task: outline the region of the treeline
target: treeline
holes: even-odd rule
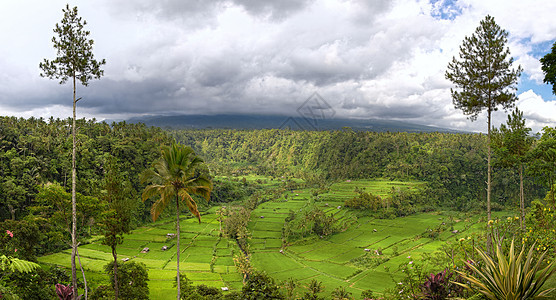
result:
[[[173,130],[169,133],[179,141],[194,148],[199,155],[205,158],[215,173],[220,174],[237,175],[253,172],[259,174],[273,176],[292,176],[305,179],[308,183],[325,185],[331,181],[342,179],[368,178],[413,179],[425,181],[436,192],[431,195],[430,204],[464,210],[482,207],[486,198],[485,182],[487,167],[487,139],[485,135],[478,134],[422,133],[388,132],[358,132],[347,129],[339,131],[297,131],[272,129],[268,130],[238,130],[211,129],[207,130]],[[519,193],[519,178],[516,171],[498,166],[493,174],[494,209],[507,205],[514,205]],[[543,197],[546,190],[531,175],[525,179],[525,191],[528,201],[535,197]]]
[[[57,251],[60,247],[66,247],[69,233],[51,223],[67,214],[71,215],[71,208],[69,200],[71,185],[71,151],[72,147],[71,126],[71,119],[56,119],[0,117],[0,221],[0,228],[13,231],[20,240],[19,253],[29,259],[46,251]],[[77,167],[77,190],[81,205],[80,216],[81,223],[80,230],[80,237],[91,235],[91,227],[95,227],[103,208],[101,204],[105,187],[104,179],[109,168],[116,169],[133,189],[129,196],[137,198],[137,205],[133,213],[135,225],[150,220],[150,203],[141,203],[139,199],[142,188],[138,174],[160,156],[160,145],[169,144],[171,140],[167,133],[158,128],[148,128],[144,124],[112,123],[81,119],[77,121],[78,132]],[[53,237],[59,237],[54,242]]]

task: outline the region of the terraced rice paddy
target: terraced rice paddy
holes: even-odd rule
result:
[[[203,215],[201,225],[193,218],[181,220],[181,234],[180,245],[182,252],[180,256],[180,270],[196,284],[203,284],[216,287],[227,287],[231,290],[242,289],[242,278],[234,266],[233,257],[239,250],[234,241],[219,237],[219,224],[216,218],[215,207]],[[166,234],[175,232],[175,221],[170,220],[156,222],[151,226],[134,230],[132,234],[125,236],[123,244],[117,247],[118,259],[128,258],[134,261],[143,263],[148,267],[150,295],[152,299],[175,299],[176,290],[173,286],[176,275],[176,239],[167,239]],[[104,265],[113,260],[110,248],[96,242],[78,247],[82,265],[87,270],[86,274],[95,278],[105,278],[107,275],[100,275]],[[61,265],[70,268],[70,261],[71,249],[39,258],[39,262]],[[146,253],[140,253],[145,246],[151,250]],[[163,246],[169,247],[166,251],[161,250]]]
[[[424,213],[388,220],[365,217],[356,218],[353,212],[343,207],[344,201],[356,195],[355,187],[383,196],[393,188],[419,188],[419,182],[394,182],[383,180],[338,182],[331,186],[329,192],[320,195],[316,204],[329,214],[333,214],[345,231],[326,237],[316,237],[286,245],[282,238],[282,228],[290,210],[298,211],[314,200],[311,189],[287,191],[288,197],[281,196],[277,200],[263,203],[252,212],[248,228],[252,235],[250,240],[251,262],[256,269],[265,271],[278,281],[294,278],[298,283],[297,292],[299,296],[312,279],[320,280],[325,288],[323,295],[329,295],[336,287],[343,286],[357,298],[365,290],[370,289],[378,293],[392,286],[393,280],[400,277],[395,271],[399,264],[407,261],[409,256],[418,260],[423,254],[435,251],[444,241],[466,235],[466,230],[474,230],[477,218],[457,221],[453,226],[460,232],[456,234],[445,230],[435,241],[422,234],[448,220],[449,216],[436,213]],[[220,237],[216,211],[218,207],[214,207],[203,214],[201,225],[193,218],[182,220],[180,268],[195,284],[204,284],[216,287],[227,287],[231,290],[241,290],[243,277],[236,271],[232,257],[240,253],[235,241]],[[124,243],[118,246],[118,257],[145,263],[148,268],[151,299],[175,299],[175,290],[173,284],[176,274],[176,262],[175,239],[168,239],[166,234],[175,232],[175,221],[167,219],[136,230],[125,236]],[[106,275],[102,274],[103,266],[113,259],[109,247],[94,242],[79,247],[81,261],[89,279],[106,282]],[[62,252],[42,257],[39,262],[70,266],[70,249]],[[362,266],[355,263],[359,258],[370,255],[375,259],[376,266]],[[140,253],[145,246],[151,249],[148,253]],[[382,255],[375,255],[374,250],[382,251]],[[160,250],[164,246],[170,247],[167,251]]]
[[[336,287],[343,286],[357,298],[364,290],[370,289],[379,293],[392,286],[393,280],[401,275],[391,273],[410,256],[414,259],[419,259],[424,252],[433,252],[447,239],[452,238],[457,235],[446,231],[436,240],[420,236],[430,228],[434,228],[448,220],[449,216],[432,213],[425,213],[391,220],[375,219],[370,217],[356,218],[350,210],[343,208],[344,201],[355,196],[355,186],[385,197],[393,187],[404,189],[418,188],[420,183],[395,182],[383,180],[371,181],[358,180],[342,182],[332,185],[328,193],[320,195],[320,201],[315,204],[329,214],[333,214],[341,224],[347,226],[346,230],[328,237],[311,239],[279,247],[281,241],[280,234],[281,228],[277,224],[283,224],[289,210],[298,210],[309,202],[312,196],[307,190],[292,191],[287,199],[282,198],[275,202],[266,202],[253,211],[250,225],[253,235],[251,242],[252,262],[255,268],[264,270],[279,281],[294,278],[298,283],[298,295],[312,279],[320,280],[326,288],[324,294],[330,294]],[[375,256],[377,260],[383,262],[375,267],[366,268],[356,266],[352,261],[360,257],[374,253],[376,249],[383,253]],[[465,222],[457,222],[454,226],[461,236],[476,220]],[[266,245],[262,247],[253,245]]]

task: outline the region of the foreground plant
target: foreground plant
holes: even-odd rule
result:
[[[436,300],[440,300],[445,299],[449,296],[452,289],[452,284],[449,279],[452,277],[453,273],[448,271],[448,269],[443,270],[443,271],[436,274],[431,273],[427,278],[427,280],[421,285],[421,289],[423,293],[424,299]]]
[[[488,298],[493,300],[502,299],[510,300],[525,299],[540,299],[544,298],[556,288],[541,289],[544,284],[556,270],[554,267],[554,261],[541,270],[542,263],[547,252],[545,251],[534,264],[533,260],[533,253],[536,245],[531,246],[525,259],[524,260],[525,249],[523,248],[517,257],[515,252],[514,241],[512,241],[507,258],[502,251],[501,246],[497,246],[496,251],[496,261],[491,258],[487,253],[475,247],[477,252],[483,261],[484,267],[478,268],[471,262],[465,262],[466,266],[472,271],[471,275],[457,271],[469,284],[455,283],[467,289],[471,290],[475,289]]]

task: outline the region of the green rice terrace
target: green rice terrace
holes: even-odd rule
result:
[[[475,230],[481,227],[478,216],[467,216],[461,213],[441,212],[418,213],[409,216],[390,219],[380,219],[370,216],[358,216],[356,211],[344,207],[345,201],[356,196],[356,188],[384,197],[393,189],[419,189],[422,183],[379,180],[346,180],[332,185],[323,193],[316,196],[312,189],[296,189],[286,191],[259,205],[252,211],[247,228],[250,233],[248,240],[251,264],[255,269],[264,271],[279,283],[292,278],[298,282],[296,292],[299,296],[312,279],[322,282],[325,289],[322,295],[327,296],[335,288],[342,286],[357,298],[365,289],[381,294],[386,288],[391,288],[402,275],[398,269],[400,264],[416,261],[440,249],[447,242],[470,237]],[[219,288],[226,287],[231,291],[242,290],[242,277],[234,263],[234,256],[242,255],[237,242],[220,234],[221,228],[217,213],[222,206],[213,206],[202,213],[201,224],[194,218],[184,219],[181,223],[181,247],[182,251],[180,269],[195,285],[202,284]],[[175,219],[168,217],[148,226],[139,228],[124,237],[124,241],[117,249],[119,260],[131,260],[144,263],[148,267],[150,299],[174,299],[176,294],[174,285],[176,273],[175,248]],[[291,241],[286,240],[283,235],[285,225],[291,212],[299,212],[312,204],[335,218],[335,226],[341,230],[327,236],[310,236]],[[106,281],[102,268],[113,259],[109,247],[94,241],[79,247],[80,259],[90,282]],[[69,266],[71,249],[38,258],[41,263]],[[269,192],[281,181],[259,176],[247,176],[248,182],[257,181]]]

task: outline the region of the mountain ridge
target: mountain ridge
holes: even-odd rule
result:
[[[200,115],[151,115],[129,118],[126,122],[137,123],[144,123],[149,126],[177,129],[207,129],[211,128],[234,129],[281,129],[304,130],[339,130],[348,127],[355,131],[394,132],[433,132],[462,133],[462,131],[394,120],[368,119],[330,118],[321,118],[321,119],[301,117],[273,115],[254,115],[230,114]]]

